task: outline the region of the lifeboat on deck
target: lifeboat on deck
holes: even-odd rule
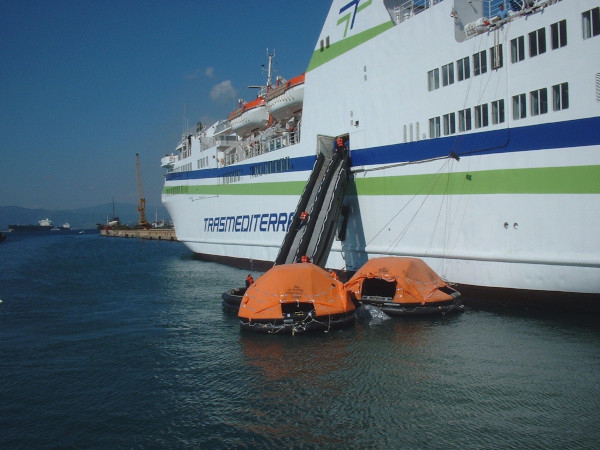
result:
[[[232,130],[239,136],[243,137],[248,136],[252,132],[263,128],[269,123],[269,113],[266,107],[264,98],[260,97],[245,104],[241,103],[239,108],[230,113],[229,120]]]
[[[343,284],[324,269],[310,263],[292,264],[275,266],[260,277],[247,290],[242,299],[238,314],[242,329],[266,333],[285,333],[296,334],[314,331],[325,331],[354,323],[355,306],[344,289]]]
[[[346,290],[352,299],[364,304],[368,304],[376,306],[389,315],[421,315],[442,314],[464,311],[464,306],[460,300],[460,293],[452,288],[445,282],[421,259],[404,257],[383,257],[372,259],[365,263],[345,285]]]
[[[293,78],[286,82],[271,89],[266,96],[266,107],[275,120],[282,120],[289,119],[302,110],[304,91],[305,73]]]

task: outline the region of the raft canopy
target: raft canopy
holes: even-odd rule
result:
[[[275,266],[259,278],[246,292],[242,300],[238,317],[251,320],[262,319],[283,318],[284,312],[296,306],[301,309],[314,309],[316,316],[323,316],[354,311],[354,305],[345,292],[343,283],[333,278],[329,272],[311,263],[300,263]]]
[[[383,257],[372,259],[365,263],[353,277],[344,285],[351,297],[361,302],[365,302],[372,298],[385,299],[403,305],[423,305],[451,301],[461,296],[443,280],[421,259],[405,257]]]

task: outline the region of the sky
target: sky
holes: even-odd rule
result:
[[[173,151],[185,130],[200,121],[210,125],[236,108],[238,98],[253,99],[257,93],[249,85],[264,84],[266,77],[267,49],[275,51],[275,73],[288,79],[305,72],[330,5],[327,0],[303,0],[299,2],[261,0],[0,0],[0,206],[19,206],[27,208],[72,209],[109,203],[137,203],[136,152],[140,155],[143,190],[147,205],[159,205],[165,170],[160,167],[160,157]]]

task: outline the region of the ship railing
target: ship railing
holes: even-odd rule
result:
[[[484,0],[484,18],[492,19],[499,16],[499,8],[502,4],[509,17],[517,15],[526,14],[536,9],[542,8],[562,0]]]
[[[467,37],[475,36],[491,30],[505,23],[526,15],[542,10],[548,6],[563,0],[483,0],[483,17],[480,18],[470,23],[465,26],[465,33]],[[506,16],[501,18],[499,6],[503,5],[506,12]]]
[[[411,18],[436,4],[444,0],[407,0],[407,1],[389,10],[390,15],[392,19],[396,25],[406,20]]]
[[[296,144],[300,142],[301,128],[301,122],[292,130],[287,130],[275,136],[261,137],[238,141],[235,151],[228,151],[224,159],[225,166],[267,153]]]
[[[201,146],[201,151],[204,151],[214,147],[219,147],[223,149],[234,146],[236,145],[237,139],[235,136],[229,135],[225,135],[223,136],[212,137],[200,136],[199,138]]]

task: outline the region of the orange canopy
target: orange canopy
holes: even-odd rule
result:
[[[395,291],[393,295],[393,302],[397,303],[418,304],[434,303],[451,300],[455,297],[451,295],[452,290],[422,259],[405,257],[383,257],[369,260],[359,270],[345,285],[345,289],[355,298],[360,301],[362,297],[369,294],[365,291],[365,282],[376,279],[385,281],[395,285]]]
[[[354,311],[355,307],[344,289],[344,284],[335,279],[325,270],[311,263],[292,264],[275,266],[265,273],[248,288],[242,300],[238,314],[239,317],[251,320],[256,319],[278,319],[283,317],[281,305],[288,303],[313,303],[316,315],[319,317]]]

